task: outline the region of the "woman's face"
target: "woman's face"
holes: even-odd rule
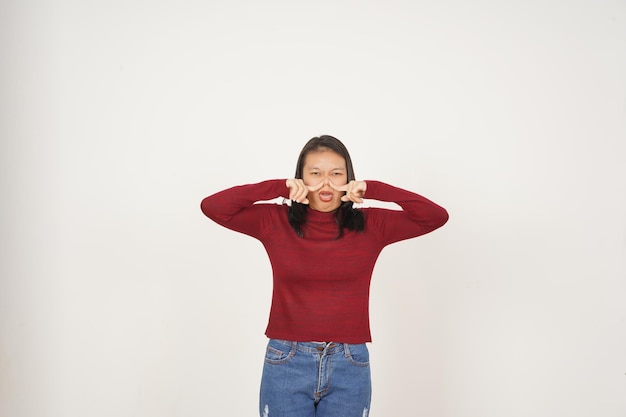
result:
[[[303,172],[303,180],[306,186],[315,186],[322,182],[325,184],[318,190],[313,192],[309,192],[308,196],[310,208],[322,212],[329,212],[338,208],[342,203],[341,198],[345,193],[334,190],[329,184],[331,181],[334,185],[338,186],[347,184],[347,171],[345,159],[334,151],[327,149],[316,151],[312,151],[307,154],[304,161]]]

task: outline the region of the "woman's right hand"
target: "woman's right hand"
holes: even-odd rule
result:
[[[303,179],[286,179],[286,185],[289,190],[289,199],[296,202],[303,204],[309,204],[309,201],[307,197],[309,192],[313,192],[318,190],[323,187],[324,183],[322,180],[317,186],[309,186],[305,185]]]

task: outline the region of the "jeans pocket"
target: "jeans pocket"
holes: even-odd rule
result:
[[[345,355],[349,362],[353,365],[363,367],[369,366],[369,352],[366,344],[345,344]]]
[[[270,339],[267,346],[264,359],[266,363],[271,364],[282,364],[288,362],[294,356],[295,352],[295,343],[293,346],[277,340]]]

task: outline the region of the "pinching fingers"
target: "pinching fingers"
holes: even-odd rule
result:
[[[311,186],[305,186],[308,190],[310,192],[314,192],[320,189],[324,186],[324,181],[320,181],[317,185]]]
[[[288,179],[287,182],[287,186],[289,189],[289,199],[296,202],[304,204],[308,204],[309,202],[307,198],[308,192],[309,192],[302,179]]]
[[[328,181],[329,184],[331,188],[337,191],[347,191],[348,189],[348,185],[350,184],[347,184],[339,186],[335,185],[332,181]]]
[[[346,195],[341,199],[344,201],[351,201],[357,203],[362,203],[364,194],[365,194],[366,186],[365,182],[361,181],[356,181],[352,180],[354,181],[350,181],[347,187]]]

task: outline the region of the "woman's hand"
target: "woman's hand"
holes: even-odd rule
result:
[[[363,203],[363,198],[365,194],[367,187],[366,183],[363,181],[359,181],[353,180],[346,184],[341,186],[337,186],[330,182],[329,183],[332,188],[337,191],[345,191],[346,194],[340,199],[345,202],[351,201],[357,203]]]
[[[323,180],[317,186],[309,186],[305,185],[303,179],[286,179],[286,185],[289,190],[289,199],[296,202],[303,204],[309,204],[309,201],[307,197],[309,192],[313,192],[318,190],[322,188],[324,184]]]

